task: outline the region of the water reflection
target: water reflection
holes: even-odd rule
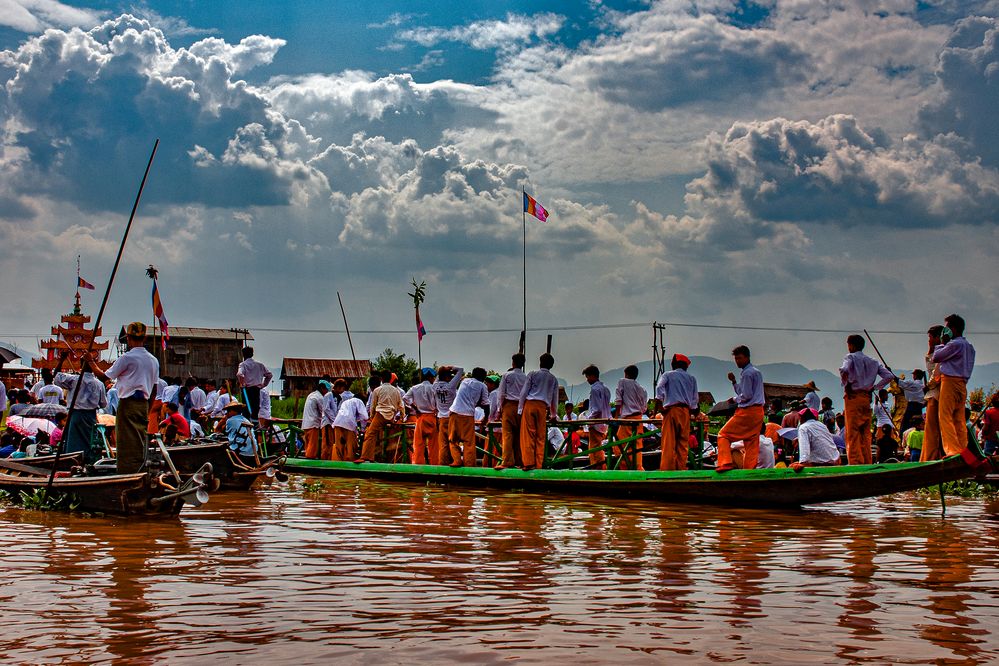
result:
[[[334,661],[545,662],[597,662],[658,663],[665,659],[733,661],[968,663],[992,661],[999,657],[999,642],[988,630],[999,618],[994,592],[999,579],[992,563],[999,539],[998,509],[975,501],[958,502],[942,520],[935,505],[910,496],[797,512],[774,512],[659,505],[645,502],[573,499],[505,492],[461,492],[426,486],[328,480],[316,495],[278,485],[260,492],[214,496],[210,503],[176,521],[130,521],[62,516],[0,507],[0,537],[5,545],[6,582],[0,586],[0,608],[6,620],[0,650],[10,662],[183,663],[213,658],[236,662],[323,663]]]

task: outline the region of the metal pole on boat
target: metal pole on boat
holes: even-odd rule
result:
[[[127,239],[135,217],[142,193],[158,147],[158,137],[155,141],[134,201],[131,211],[108,282],[103,299],[94,323],[94,331],[99,330]],[[84,364],[81,363],[80,372],[69,403],[66,424],[56,448],[55,458],[43,496],[43,502],[47,497],[52,487],[67,434],[70,429],[70,423],[84,378]],[[86,351],[87,357],[93,351],[96,335],[92,335]]]
[[[523,326],[521,336],[521,345],[520,353],[526,353],[527,311],[527,250],[526,243],[527,239],[526,214],[526,207],[522,204],[526,199],[526,190],[522,185],[522,196],[521,200],[523,232]]]
[[[351,336],[347,322],[345,311],[339,291],[337,291],[337,295],[339,304],[341,311],[342,316],[344,323],[345,329],[353,360],[356,361],[356,357],[353,346]]]

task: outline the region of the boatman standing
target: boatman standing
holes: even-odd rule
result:
[[[430,367],[426,367],[421,370],[422,382],[410,388],[403,398],[404,405],[412,412],[416,414],[416,422],[414,432],[414,442],[411,460],[412,464],[421,464],[440,465],[440,453],[438,445],[437,420],[437,401],[433,383],[437,373]]]
[[[329,389],[330,384],[324,380],[320,380],[317,385],[316,389],[307,396],[304,406],[301,426],[303,431],[304,447],[303,456],[310,459],[318,459],[321,454],[321,432],[323,416],[324,399]]]
[[[501,469],[523,466],[522,455],[520,444],[521,417],[518,411],[520,395],[526,382],[527,375],[524,371],[526,360],[525,354],[517,353],[512,356],[512,368],[502,376],[498,390],[497,401],[501,412],[494,417],[501,422],[502,436],[502,460],[494,469]]]
[[[121,355],[104,374],[87,354],[84,359],[93,370],[95,375],[102,380],[115,379],[119,395],[115,434],[117,451],[116,457],[117,471],[121,473],[133,473],[141,470],[145,464],[148,445],[147,431],[151,399],[155,398],[159,374],[159,364],[156,358],[143,347],[147,327],[141,322],[132,322],[126,329],[127,352]]]
[[[718,456],[716,472],[725,472],[735,469],[731,453],[731,442],[742,440],[744,444],[744,469],[755,469],[758,461],[759,445],[759,436],[763,428],[765,399],[762,373],[751,364],[750,350],[746,345],[739,345],[732,352],[735,363],[741,370],[738,383],[733,372],[728,373],[728,379],[732,384],[736,394],[730,401],[735,403],[736,411],[718,433]]]
[[[864,354],[865,340],[863,336],[853,334],[847,337],[848,354],[844,358],[840,371],[841,382],[845,392],[844,401],[845,436],[848,465],[872,464],[872,434],[871,429],[872,415],[871,400],[873,391],[887,385],[895,376],[876,360]]]
[[[617,407],[617,418],[640,421],[645,417],[645,413],[648,407],[648,393],[637,380],[639,373],[637,365],[628,365],[624,371],[624,377],[618,383],[616,389],[615,400]],[[626,445],[627,454],[618,467],[621,469],[643,470],[642,453],[642,441],[640,437]],[[639,422],[634,425],[619,425],[616,432],[616,440],[621,441],[642,433],[643,429]],[[614,446],[615,455],[622,456],[622,446]]]
[[[240,385],[245,391],[248,402],[247,406],[253,419],[257,418],[259,410],[260,392],[269,385],[273,377],[272,373],[264,365],[253,358],[254,351],[252,347],[247,346],[242,349],[243,360],[238,367],[237,376]]]
[[[660,465],[660,471],[686,470],[687,466],[690,432],[690,416],[699,408],[697,384],[696,378],[687,373],[691,360],[683,354],[674,354],[671,361],[671,371],[663,373],[657,383],[655,396],[656,408],[663,415],[662,426],[662,449]]]
[[[549,352],[541,355],[539,361],[540,369],[528,373],[518,402],[518,411],[521,415],[521,431],[520,436],[523,462],[525,471],[537,469],[543,465],[547,438],[547,419],[557,417],[558,399],[559,395],[557,378],[550,372],[554,365],[554,358]]]
[[[941,335],[944,327],[940,325],[933,325],[927,331],[928,350],[924,357],[927,381],[924,398],[925,402],[925,413],[923,446],[920,456],[920,462],[936,460],[942,458],[943,453],[940,436],[939,417],[939,409],[940,379],[938,371],[938,364],[932,360],[936,348],[942,344]]]
[[[944,337],[950,333],[951,340],[934,351],[932,360],[939,365],[937,369],[940,376],[939,413],[939,425],[944,456],[960,454],[967,447],[968,437],[966,421],[967,382],[973,371],[976,353],[974,348],[964,336],[965,322],[958,314],[951,314],[945,318]]]

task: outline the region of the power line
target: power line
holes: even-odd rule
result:
[[[769,332],[811,333],[828,334],[844,334],[857,333],[858,329],[807,328],[761,326],[726,324],[714,324],[679,322],[657,322],[669,327],[726,330],[739,330]],[[540,327],[528,329],[531,332],[593,330],[600,330],[650,327],[653,322],[629,322],[612,324]],[[254,332],[300,334],[342,334],[346,332],[344,328],[317,329],[259,327],[250,325],[246,327]],[[498,333],[520,333],[520,328],[488,328],[470,329],[433,329],[427,333],[444,334]],[[414,329],[375,329],[351,330],[355,333],[370,334],[415,334]],[[925,331],[886,329],[881,330],[869,329],[871,334],[892,335],[926,335]],[[51,336],[49,333],[36,334],[22,333],[0,333],[0,338],[35,338]],[[969,331],[973,336],[992,335],[999,335],[999,331]]]

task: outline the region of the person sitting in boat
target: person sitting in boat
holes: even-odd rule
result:
[[[759,439],[760,444],[757,465],[756,469],[775,468],[774,440],[766,436],[766,424],[764,424]]]
[[[29,391],[25,389],[22,389],[12,394],[13,405],[11,404],[8,416],[16,416],[27,410],[32,405],[31,395]]]
[[[0,459],[11,457],[14,452],[18,450],[18,440],[19,436],[9,430],[0,435]]]
[[[179,440],[185,440],[191,438],[191,431],[190,422],[181,414],[179,405],[175,402],[170,402],[166,404],[167,417],[159,423],[160,432],[164,435],[164,440],[165,444],[170,445],[174,444]]]
[[[884,424],[879,427],[879,436],[874,443],[877,449],[877,463],[894,462],[898,462],[899,450],[898,452],[899,444],[895,438],[892,424]]]
[[[817,419],[817,412],[806,408],[799,412],[801,419],[798,429],[798,461],[791,466],[797,471],[804,467],[838,465],[840,461],[840,453],[833,439],[833,435],[823,423]]]
[[[233,401],[226,406],[226,418],[216,426],[219,432],[225,432],[231,448],[245,464],[256,465],[255,456],[256,444],[251,421],[245,415],[245,407],[241,402]]]

